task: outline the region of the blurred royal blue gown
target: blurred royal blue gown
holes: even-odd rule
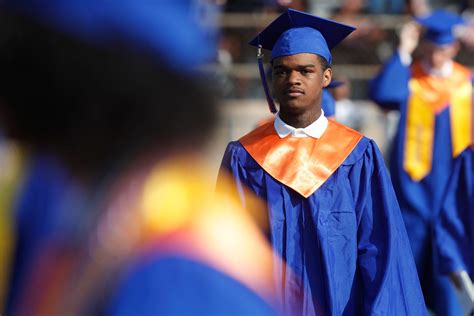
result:
[[[334,98],[331,94],[327,89],[323,89],[322,92],[322,108],[324,112],[324,115],[328,117],[334,117],[335,115],[335,102]]]
[[[7,315],[55,315],[56,305],[72,295],[66,290],[72,285],[77,288],[77,277],[92,285],[80,304],[70,312],[85,315],[270,315],[277,315],[276,308],[242,282],[212,264],[212,260],[203,255],[197,261],[194,246],[177,244],[171,252],[164,252],[158,247],[138,247],[117,267],[113,261],[110,270],[114,274],[112,280],[102,275],[88,275],[85,268],[101,253],[90,242],[96,231],[101,213],[96,213],[95,201],[90,201],[79,188],[73,178],[57,160],[47,155],[36,155],[31,158],[16,206],[16,235],[17,241],[7,308]],[[195,184],[178,177],[169,182],[182,190],[179,195],[185,197],[190,192],[188,187],[205,189],[206,182]],[[151,233],[151,239],[158,241],[165,235],[170,242],[177,236]],[[204,203],[197,197],[186,204],[190,209]],[[183,207],[183,203],[178,203],[171,197],[169,213],[174,211],[173,207]],[[130,210],[133,219],[142,216],[137,207]],[[105,192],[95,197],[101,204],[105,199]],[[122,238],[126,243],[129,239],[128,232],[123,230]],[[234,254],[239,246],[249,246],[232,242]],[[224,211],[232,205],[219,203],[219,207]],[[150,194],[159,194],[161,188],[151,190]],[[213,247],[210,243],[202,245],[198,242],[199,247]],[[236,257],[242,264],[246,258]],[[186,169],[186,175],[192,174],[191,169]],[[196,230],[189,229],[195,238]],[[186,214],[197,214],[197,209]],[[225,263],[229,258],[220,256]],[[184,226],[181,230],[187,232],[188,227]],[[66,273],[57,278],[63,269]],[[107,183],[107,190],[113,184]]]
[[[426,73],[421,65],[417,63],[410,67],[403,64],[397,52],[384,66],[382,70],[371,83],[370,96],[377,104],[386,109],[399,110],[400,118],[397,133],[393,142],[390,158],[390,170],[394,187],[400,206],[410,241],[427,305],[438,315],[459,315],[461,311],[454,290],[447,277],[437,275],[433,262],[433,238],[434,226],[439,216],[442,205],[448,203],[444,199],[450,188],[448,184],[453,168],[454,156],[460,153],[453,154],[453,127],[451,122],[453,114],[452,100],[453,96],[465,94],[470,101],[471,78],[469,71],[458,64],[454,64],[452,76],[445,79],[438,79]],[[412,124],[414,134],[409,134],[410,120],[424,117],[428,110],[419,110],[414,116],[410,116],[410,111],[414,109],[411,104],[415,98],[421,99],[416,93],[417,86],[413,79],[429,82],[434,79],[443,86],[448,87],[453,84],[455,76],[462,77],[466,72],[468,75],[460,79],[454,88],[450,91],[451,95],[442,100],[442,87],[427,85],[421,87],[421,94],[425,93],[424,99],[430,93],[440,98],[439,104],[433,106],[433,110],[429,110],[433,120],[431,130],[427,130],[424,126],[418,126]],[[414,178],[407,170],[406,165],[408,157],[407,150],[409,143],[416,143],[413,148],[418,151],[419,158],[430,160],[429,170],[418,178]],[[426,145],[423,139],[427,134],[432,133],[432,144],[428,145],[428,152],[424,153],[421,148]],[[469,107],[471,104],[463,104],[462,107]],[[463,91],[456,90],[462,87]]]
[[[449,273],[455,271],[466,270],[470,275],[472,281],[474,278],[474,255],[473,251],[474,247],[474,153],[473,148],[468,148],[455,160],[453,172],[449,182],[449,190],[447,194],[438,219],[435,226],[436,263],[437,269],[443,273]]]

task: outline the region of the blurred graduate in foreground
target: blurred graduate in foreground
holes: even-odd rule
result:
[[[0,14],[0,114],[8,135],[30,151],[31,156],[16,207],[16,246],[6,311],[7,315],[113,315],[252,314],[271,315],[275,313],[272,277],[273,255],[251,216],[243,212],[229,196],[214,196],[212,182],[199,161],[199,150],[212,129],[215,118],[215,102],[197,82],[195,67],[211,58],[214,44],[195,20],[195,12],[188,1],[141,1],[53,0],[47,1],[2,1]]]

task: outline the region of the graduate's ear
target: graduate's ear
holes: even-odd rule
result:
[[[323,87],[327,87],[330,83],[332,79],[332,70],[329,66],[329,68],[325,69],[323,73]]]

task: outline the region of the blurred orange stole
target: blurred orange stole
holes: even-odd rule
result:
[[[472,143],[472,103],[473,91],[471,78],[472,74],[471,70],[455,62],[453,62],[453,74],[448,78],[432,76],[428,76],[420,63],[415,63],[412,68],[413,76],[409,83],[410,91],[410,97],[408,101],[408,105],[403,164],[404,169],[414,181],[419,181],[425,177],[432,171],[433,149],[435,138],[435,128],[436,116],[449,106],[452,147],[452,156],[456,157]]]
[[[319,139],[309,137],[299,138],[287,136],[281,139],[276,132],[272,121],[262,125],[239,140],[245,149],[250,155],[264,170],[281,183],[291,188],[306,198],[313,194],[335,171],[349,155],[363,137],[360,133],[334,121],[329,120],[327,129]]]
[[[146,179],[140,204],[141,224],[141,236],[137,248],[141,255],[153,254],[152,258],[159,254],[164,257],[175,256],[203,264],[216,270],[230,277],[244,285],[262,298],[273,307],[277,308],[276,292],[273,271],[274,263],[285,264],[276,256],[262,231],[263,220],[252,215],[249,210],[243,209],[238,196],[234,195],[232,178],[222,175],[220,179],[220,191],[215,192],[215,180],[197,157],[180,158],[171,157],[170,161],[158,164]]]

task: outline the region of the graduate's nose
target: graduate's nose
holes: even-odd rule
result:
[[[298,71],[290,71],[288,77],[288,83],[291,85],[297,85],[301,84],[301,79]]]

